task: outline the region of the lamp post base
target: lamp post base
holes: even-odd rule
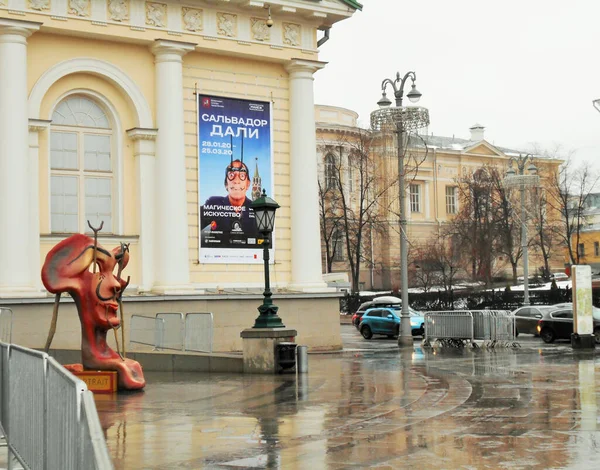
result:
[[[253,328],[285,328],[285,326],[280,318],[277,314],[278,310],[278,306],[265,302],[258,308],[260,315],[255,319],[255,323]]]
[[[281,372],[281,368],[277,354],[277,345],[280,343],[293,343],[297,335],[297,331],[293,329],[273,328],[249,328],[242,331],[240,335],[242,339],[243,347],[243,367],[244,373],[263,374],[275,374]]]
[[[412,335],[410,337],[404,336],[399,336],[398,339],[398,346],[402,348],[409,348],[407,347],[413,348],[414,346],[414,341]]]

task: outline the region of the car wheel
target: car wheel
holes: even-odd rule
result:
[[[594,331],[594,337],[595,343],[596,345],[600,344],[600,328],[596,328]]]
[[[364,338],[368,340],[372,338],[373,335],[371,330],[369,326],[368,325],[364,325],[361,329],[360,331],[363,337]]]
[[[393,334],[397,337],[398,337],[400,333],[399,330],[399,326],[398,324],[395,328],[395,333]]]
[[[554,342],[555,338],[555,333],[549,328],[545,328],[541,331],[540,335],[542,339],[545,343],[550,343]]]

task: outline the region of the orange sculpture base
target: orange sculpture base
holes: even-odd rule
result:
[[[83,370],[82,364],[71,364],[63,366],[87,385],[88,389],[94,393],[117,393],[118,376],[116,371],[101,371]]]

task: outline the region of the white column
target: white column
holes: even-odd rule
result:
[[[291,241],[291,278],[289,289],[307,291],[321,291],[326,289],[326,285],[323,281],[321,263],[321,250],[319,220],[317,160],[316,151],[316,136],[314,110],[313,73],[324,67],[325,63],[298,59],[294,59],[285,67],[289,74],[290,100],[290,131]]]
[[[423,188],[424,186],[424,216],[425,220],[429,220],[430,218],[430,185],[429,181],[424,181]]]
[[[30,262],[30,257],[39,257],[39,243],[33,243],[31,216],[31,186],[38,184],[37,180],[33,181],[30,172],[28,114],[27,38],[41,27],[39,23],[5,19],[0,18],[0,297],[20,297],[40,295],[38,288],[40,272],[34,272],[34,263]]]
[[[30,183],[29,188],[29,207],[30,233],[29,246],[34,247],[38,256],[31,255],[30,260],[30,265],[31,271],[34,275],[34,289],[40,292],[45,292],[39,273],[41,272],[41,262],[39,254],[40,250],[40,214],[39,191],[39,134],[49,129],[51,120],[29,119],[29,179]]]
[[[188,247],[188,220],[186,190],[183,93],[183,55],[195,48],[194,44],[163,40],[157,40],[152,48],[155,58],[156,120],[158,130],[156,145],[155,176],[155,189],[154,194],[155,210],[154,268],[155,280],[153,291],[161,293],[173,293],[190,290],[190,267]]]
[[[155,180],[155,142],[157,134],[157,129],[134,128],[128,130],[127,134],[133,142],[134,147],[135,170],[137,191],[136,198],[136,212],[138,219],[138,229],[140,236],[139,240],[140,280],[138,286],[138,292],[146,292],[151,291],[154,283],[154,228],[155,224],[154,209],[154,200],[156,191]]]

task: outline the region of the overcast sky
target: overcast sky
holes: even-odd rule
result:
[[[429,109],[431,122],[429,131],[439,135],[469,138],[469,127],[477,122],[486,126],[485,137],[492,144],[528,151],[534,142],[548,149],[560,144],[566,152],[575,151],[576,161],[587,161],[600,171],[600,113],[592,106],[592,100],[600,98],[600,0],[511,0],[493,1],[471,0],[360,0],[364,11],[357,11],[352,18],[333,25],[329,41],[320,48],[319,59],[330,63],[315,75],[315,103],[346,107],[359,113],[359,122],[366,127],[381,95],[381,80],[412,70],[417,73],[417,88],[423,95],[419,104]],[[393,100],[391,88],[387,96]],[[408,82],[404,92],[411,90]]]

